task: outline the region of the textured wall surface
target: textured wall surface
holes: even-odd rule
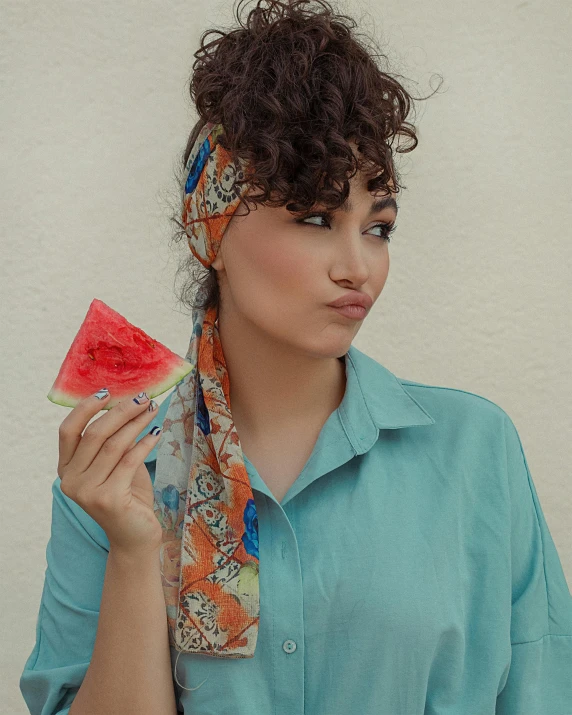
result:
[[[176,305],[173,282],[178,256],[169,246],[169,197],[177,197],[172,174],[194,118],[185,85],[202,30],[232,22],[231,3],[173,2],[0,1],[1,120],[1,290],[4,459],[3,463],[1,624],[2,712],[18,715],[27,712],[17,687],[21,669],[32,647],[50,529],[51,484],[57,474],[58,426],[68,412],[45,398],[92,298],[98,297],[182,356],[187,350],[191,321]],[[571,467],[572,393],[571,187],[572,183],[570,5],[560,0],[521,2],[418,2],[380,3],[370,0],[345,6],[365,30],[386,45],[393,71],[403,74],[414,94],[429,95],[437,72],[445,78],[440,93],[418,106],[419,147],[400,164],[405,190],[400,200],[399,226],[390,244],[391,266],[388,283],[354,343],[403,378],[475,392],[499,404],[512,417],[520,433],[543,508],[568,580],[572,585],[572,471]]]

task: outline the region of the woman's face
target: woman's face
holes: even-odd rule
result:
[[[344,355],[363,322],[345,317],[327,305],[352,289],[367,293],[375,302],[383,289],[389,270],[388,242],[383,238],[386,228],[379,223],[393,224],[396,218],[395,193],[373,195],[367,191],[365,178],[359,172],[350,180],[349,211],[338,209],[329,216],[310,214],[303,219],[297,218],[284,207],[255,206],[248,215],[241,205],[226,228],[214,265],[217,270],[221,294],[220,315],[224,315],[224,321],[231,321],[248,337],[258,334],[321,357]],[[373,203],[382,199],[389,200],[388,206],[370,213]]]

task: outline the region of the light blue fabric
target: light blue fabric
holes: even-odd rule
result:
[[[180,711],[197,715],[572,715],[572,598],[531,477],[516,427],[502,408],[485,398],[462,390],[428,385],[399,378],[352,345],[346,357],[347,388],[342,404],[328,417],[308,462],[280,504],[273,496],[252,463],[245,459],[254,492],[259,528],[261,621],[254,659],[221,659],[198,654],[180,654],[175,687]],[[61,493],[58,477],[53,484],[52,530],[47,549],[47,568],[37,623],[36,642],[23,670],[20,687],[32,715],[66,714],[88,667],[94,643],[109,543],[103,530],[78,505]],[[164,400],[153,423],[162,424],[169,400]],[[146,461],[154,480],[155,450]],[[178,652],[171,650],[173,667]]]

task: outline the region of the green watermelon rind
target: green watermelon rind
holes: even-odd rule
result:
[[[181,359],[181,364],[174,367],[166,378],[158,384],[142,387],[141,391],[145,390],[150,399],[158,396],[164,393],[180,381],[193,370],[194,366],[192,363]],[[75,407],[85,396],[72,397],[69,392],[64,392],[56,388],[52,387],[47,396],[49,400],[55,404],[67,407]],[[112,393],[110,399],[101,409],[106,410],[110,409],[121,401],[125,399],[125,395],[120,399],[114,399]]]

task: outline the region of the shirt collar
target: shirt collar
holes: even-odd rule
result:
[[[395,429],[414,426],[435,424],[435,419],[417,402],[393,373],[377,361],[359,350],[351,344],[345,356],[346,366],[346,391],[339,408],[340,420],[352,445],[357,453],[361,454],[368,450],[377,438],[379,429]]]
[[[331,414],[323,438],[330,437],[329,428],[336,425],[335,416],[339,414],[339,421],[355,453],[362,454],[370,449],[379,436],[379,429],[395,429],[413,426],[434,424],[435,420],[409,393],[394,374],[384,366],[350,344],[348,352],[344,355],[346,368],[346,391],[337,411]],[[171,396],[170,394],[161,404],[155,418],[140,434],[137,441],[143,437],[152,426],[162,426]],[[143,461],[150,462],[157,458],[157,444]]]
[[[284,507],[299,493],[313,482],[350,461],[354,456],[364,454],[372,448],[379,438],[380,429],[393,429],[434,424],[435,420],[409,393],[394,374],[377,361],[350,345],[344,357],[346,369],[346,389],[341,403],[330,415],[323,426],[309,458],[299,475],[279,504]],[[276,501],[268,487],[246,455],[242,453],[252,487],[263,493],[269,498]]]

